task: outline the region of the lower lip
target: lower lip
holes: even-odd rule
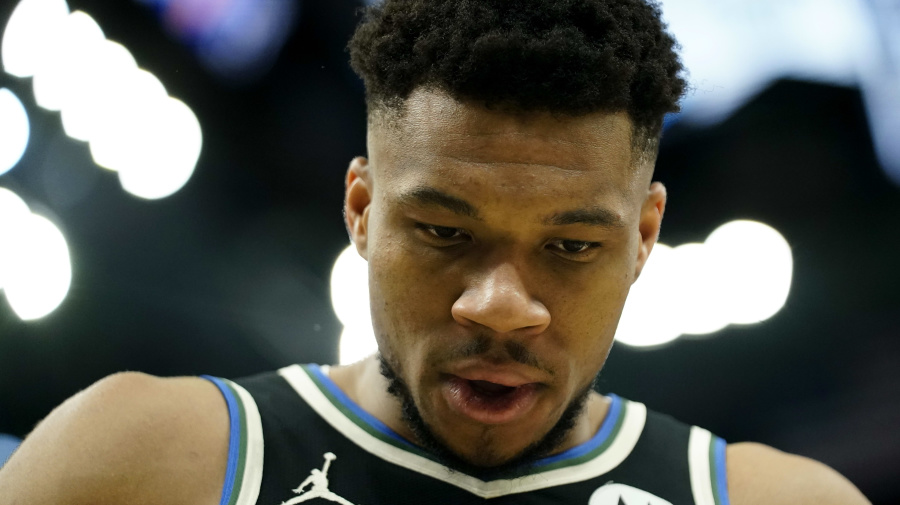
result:
[[[503,424],[511,422],[523,417],[530,412],[537,402],[538,384],[534,383],[526,384],[518,387],[514,390],[499,396],[484,395],[475,390],[467,380],[455,376],[451,376],[443,382],[442,391],[444,397],[451,409],[477,422],[485,424]]]

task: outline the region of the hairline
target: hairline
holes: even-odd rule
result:
[[[647,168],[652,173],[657,158],[661,135],[661,127],[656,133],[652,133],[650,127],[637,125],[626,109],[607,111],[612,113],[619,112],[627,113],[631,126],[630,130],[631,140],[631,165],[637,173]],[[386,128],[401,131],[400,121],[406,117],[408,98],[398,96],[385,99],[375,99],[367,96],[367,128]],[[574,118],[582,115],[561,112],[549,110],[523,110],[501,105],[498,110],[512,114],[526,114],[546,112],[565,118]],[[434,87],[422,86],[421,88],[427,90],[441,91],[457,101],[464,103],[460,98]]]

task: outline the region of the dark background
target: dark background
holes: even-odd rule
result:
[[[349,68],[344,46],[356,22],[357,3],[348,0],[308,1],[302,5],[299,21],[272,69],[254,84],[229,85],[201,68],[191,50],[168,35],[151,9],[132,2],[70,0],[70,7],[90,13],[108,36],[129,48],[143,67],[158,76],[171,94],[190,105],[203,125],[204,147],[196,173],[184,189],[161,201],[138,200],[121,190],[115,175],[94,167],[86,144],[65,137],[58,115],[35,105],[30,80],[1,75],[0,82],[23,100],[31,120],[31,141],[22,162],[0,180],[60,226],[69,241],[74,273],[71,291],[62,306],[43,320],[24,323],[0,300],[0,431],[23,436],[59,402],[105,375],[122,370],[139,370],[158,375],[207,374],[236,377],[297,362],[336,362],[340,325],[331,309],[328,286],[332,263],[348,242],[341,218],[344,171],[352,156],[365,154],[365,114],[362,85]],[[850,478],[877,505],[900,504],[900,299],[897,293],[900,209],[900,189],[889,182],[876,161],[859,90],[783,79],[773,84],[720,125],[700,128],[678,121],[665,133],[656,174],[668,187],[670,198],[661,240],[672,245],[701,240],[719,225],[733,219],[758,219],[778,229],[792,246],[795,264],[791,295],[782,311],[763,324],[730,328],[703,339],[683,338],[662,349],[641,351],[617,344],[601,377],[600,391],[613,391],[712,430],[730,441],[753,440],[821,460]],[[2,2],[0,20],[5,26],[15,2]]]

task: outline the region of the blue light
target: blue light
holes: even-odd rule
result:
[[[298,12],[298,0],[135,0],[154,9],[169,29],[183,42],[193,47],[204,66],[219,76],[234,82],[249,82],[261,76],[270,68],[287,39],[296,21]]]
[[[688,70],[691,89],[683,102],[681,114],[666,121],[667,126],[676,120],[709,125],[725,119],[775,80],[786,77],[846,86],[858,86],[864,96],[876,151],[884,169],[896,182],[900,183],[900,71],[900,11],[895,0],[744,0],[723,2],[719,0],[662,0],[663,13],[671,31],[682,47],[682,61]]]

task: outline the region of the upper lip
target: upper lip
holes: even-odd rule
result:
[[[516,363],[498,364],[480,360],[465,361],[454,366],[447,372],[464,380],[477,381],[484,381],[510,387],[518,387],[526,384],[537,383],[542,383],[544,374],[532,368],[523,366]]]

